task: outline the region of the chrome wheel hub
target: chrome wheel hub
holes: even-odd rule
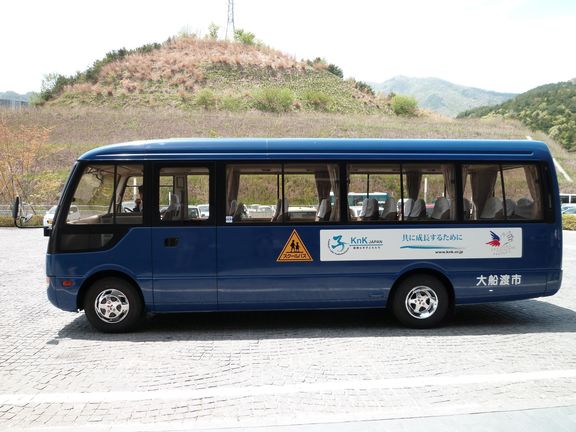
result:
[[[103,321],[109,323],[117,323],[123,320],[127,315],[129,311],[129,303],[128,299],[124,293],[115,289],[108,289],[101,292],[96,298],[94,306],[97,316]]]
[[[426,319],[432,316],[436,312],[438,305],[438,298],[435,292],[427,286],[417,286],[410,291],[406,297],[405,304],[406,309],[411,316],[417,319]]]

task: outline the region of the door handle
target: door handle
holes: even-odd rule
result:
[[[164,239],[164,246],[167,247],[176,247],[178,244],[178,238],[174,237],[169,237]]]

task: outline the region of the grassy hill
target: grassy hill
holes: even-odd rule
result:
[[[104,59],[96,61],[92,67],[74,77],[53,76],[43,97],[49,105],[72,106],[84,105],[122,108],[142,106],[153,107],[169,107],[185,109],[221,109],[231,111],[243,111],[251,109],[276,112],[312,111],[368,113],[377,111],[381,108],[373,94],[355,80],[344,80],[328,70],[328,65],[322,61],[302,62],[271,48],[256,44],[247,44],[185,36],[170,39],[162,44],[152,44],[130,51],[123,49],[109,53]]]
[[[497,106],[479,108],[462,113],[460,117],[478,118],[496,116],[517,119],[531,129],[545,132],[569,150],[576,150],[576,79],[571,81],[544,85],[531,90]]]
[[[501,93],[470,87],[461,86],[436,78],[415,78],[402,76],[398,76],[381,83],[371,83],[372,87],[377,91],[407,95],[413,96],[418,102],[420,107],[452,117],[466,110],[480,106],[495,105],[503,102],[515,96],[515,94],[509,93]]]

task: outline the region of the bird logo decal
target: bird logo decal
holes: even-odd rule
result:
[[[491,231],[490,232],[492,239],[491,241],[486,243],[487,244],[493,247],[500,247],[500,238],[495,232]]]

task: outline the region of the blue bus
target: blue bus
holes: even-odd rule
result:
[[[49,300],[58,308],[68,311],[84,310],[89,323],[102,332],[123,332],[134,328],[147,313],[346,308],[389,308],[401,324],[416,328],[435,327],[444,321],[456,305],[525,299],[553,295],[561,288],[562,232],[558,186],[553,161],[545,143],[533,141],[471,140],[300,139],[171,139],[110,145],[87,152],[76,161],[64,190],[51,229],[46,261]],[[364,193],[359,213],[351,211],[357,197]],[[72,208],[81,213],[70,218]]]

